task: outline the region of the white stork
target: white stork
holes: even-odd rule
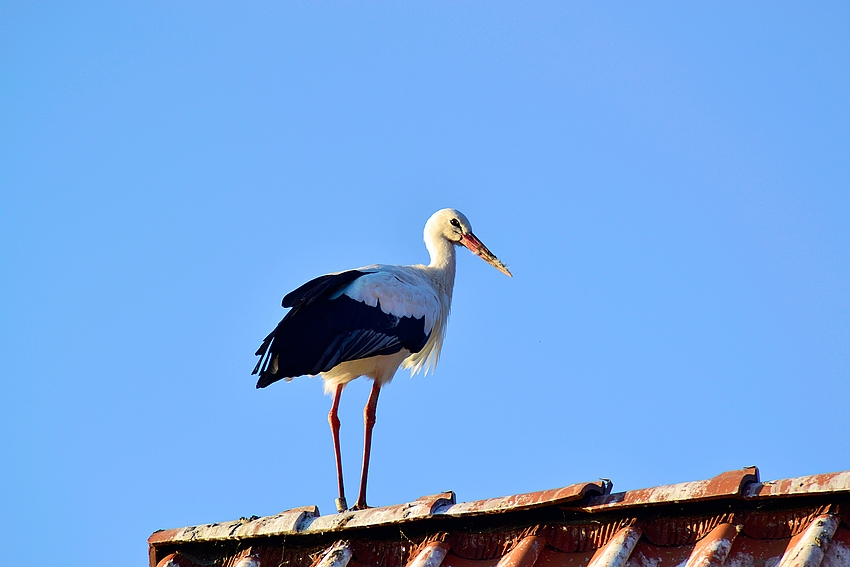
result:
[[[266,337],[256,353],[260,358],[252,374],[259,374],[257,388],[263,388],[281,379],[289,380],[302,375],[322,375],[325,391],[334,397],[328,417],[333,437],[339,493],[336,505],[339,512],[347,508],[344,492],[339,435],[338,407],[342,391],[347,383],[361,376],[372,378],[373,384],[364,413],[365,428],[363,461],[359,497],[353,509],[366,509],[366,486],[371,447],[371,439],[380,388],[392,379],[399,366],[411,369],[411,375],[434,368],[438,360],[445,334],[452,296],[456,267],[455,244],[464,246],[508,276],[511,271],[474,235],[467,216],[454,209],[443,209],[433,214],[425,224],[424,239],[431,260],[429,265],[375,265],[321,276],[306,283],[283,297],[282,305],[291,309],[273,331]]]

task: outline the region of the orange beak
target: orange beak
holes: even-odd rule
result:
[[[512,277],[511,273],[505,265],[493,254],[489,250],[472,232],[463,235],[460,243],[474,253],[506,275]]]

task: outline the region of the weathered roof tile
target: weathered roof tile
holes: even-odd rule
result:
[[[747,467],[705,480],[610,494],[611,482],[580,483],[563,488],[457,504],[453,492],[426,496],[406,504],[321,516],[314,506],[288,510],[272,516],[158,531],[149,538],[151,567],[545,567],[793,567],[850,567],[850,471],[760,483],[757,468]]]

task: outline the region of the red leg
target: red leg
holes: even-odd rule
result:
[[[333,395],[332,407],[328,415],[328,419],[331,429],[333,440],[335,455],[338,483],[339,497],[336,501],[336,505],[338,512],[342,512],[347,509],[347,505],[344,493],[344,486],[342,468],[342,462],[339,437],[340,421],[338,417],[338,408],[340,399],[344,384],[339,384],[336,389]]]
[[[368,471],[371,450],[372,430],[376,421],[376,410],[379,392],[381,387],[379,383],[375,381],[372,388],[368,402],[364,410],[364,422],[365,426],[364,435],[364,444],[363,463],[359,496],[354,508],[357,509],[366,509],[366,491]]]

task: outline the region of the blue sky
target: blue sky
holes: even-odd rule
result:
[[[370,478],[369,503],[384,506],[449,489],[466,501],[611,477],[617,490],[699,479],[755,463],[767,479],[850,469],[850,9],[843,2],[686,5],[681,3],[200,3],[48,4],[9,2],[0,19],[0,291],[0,564],[87,564],[90,556],[110,556],[116,564],[145,564],[147,535],[159,528],[227,520],[313,504],[331,514],[336,482],[321,381],[307,378],[255,390],[253,351],[282,315],[281,296],[315,275],[368,264],[428,262],[421,235],[424,222],[437,208],[456,207],[469,216],[479,237],[513,269],[511,280],[461,249],[453,313],[437,373],[411,379],[401,371],[381,395]],[[343,450],[349,495],[356,495],[367,382],[348,387],[342,400]]]

